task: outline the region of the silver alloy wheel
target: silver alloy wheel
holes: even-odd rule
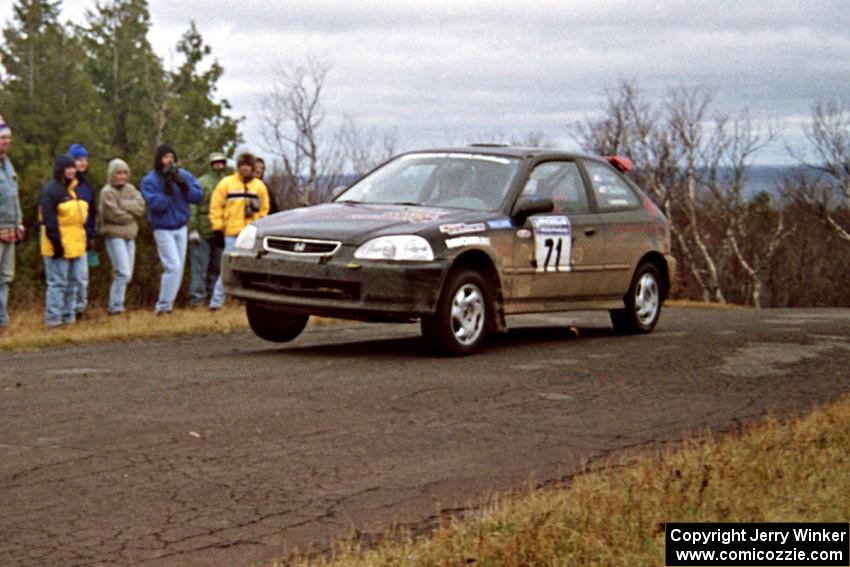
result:
[[[483,294],[476,284],[466,283],[458,289],[452,301],[451,310],[451,321],[452,331],[456,340],[465,347],[471,345],[479,338],[483,331],[485,318],[485,307]]]
[[[659,287],[655,277],[650,273],[646,273],[641,276],[635,289],[635,308],[637,317],[641,324],[645,326],[651,325],[655,319],[658,313],[660,301]]]

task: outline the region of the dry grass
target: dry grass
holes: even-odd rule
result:
[[[225,334],[248,329],[248,324],[244,308],[240,305],[229,305],[213,313],[208,308],[178,309],[168,316],[156,316],[153,310],[133,310],[117,316],[109,316],[104,309],[88,309],[86,318],[73,325],[50,329],[46,328],[43,321],[43,312],[39,310],[12,311],[10,325],[0,337],[0,351],[18,351],[60,346],[68,346],[167,337],[221,333]],[[337,320],[312,317],[310,325],[334,324]]]
[[[497,566],[570,565],[664,565],[664,523],[670,521],[820,521],[847,522],[850,511],[850,397],[798,419],[783,422],[770,418],[739,433],[719,437],[709,434],[686,442],[682,446],[644,455],[625,463],[623,456],[610,462],[606,468],[587,472],[573,478],[567,486],[532,490],[528,495],[502,497],[464,520],[446,519],[433,535],[421,539],[397,533],[387,535],[386,543],[372,550],[361,550],[356,542],[339,544],[331,558],[299,559],[292,564],[303,566],[432,566],[477,565]]]
[[[709,302],[691,300],[681,299],[676,299],[674,300],[668,300],[664,302],[664,307],[675,308],[698,308],[721,309],[751,309],[751,307],[742,305],[734,304],[709,303]]]

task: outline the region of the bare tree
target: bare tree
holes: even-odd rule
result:
[[[711,153],[705,182],[723,219],[722,223],[726,228],[722,245],[722,256],[727,256],[730,250],[748,278],[746,294],[754,307],[761,308],[761,295],[768,269],[782,241],[790,235],[793,229],[787,227],[782,209],[773,210],[770,194],[762,193],[750,202],[746,197],[745,191],[747,172],[755,155],[766,146],[775,140],[780,130],[772,121],[762,126],[753,120],[748,110],[744,110],[734,119],[721,118],[716,120],[714,142],[708,149]]]
[[[357,124],[352,117],[346,115],[336,132],[336,146],[346,171],[358,176],[367,172],[395,155],[399,147],[397,130],[381,131],[374,127],[364,128]]]
[[[798,193],[797,198],[805,202],[816,210],[819,217],[842,241],[850,242],[850,226],[842,225],[836,218],[834,212],[834,203],[837,196],[846,208],[850,208],[850,103],[843,101],[816,102],[812,110],[811,123],[805,128],[805,136],[814,155],[812,158],[791,150],[791,155],[817,175],[816,179],[800,185],[809,189]]]
[[[634,84],[623,80],[615,89],[607,91],[601,115],[572,125],[573,135],[586,150],[603,155],[629,155],[636,163],[635,181],[644,188],[663,211],[669,223],[675,250],[682,260],[680,264],[698,288],[704,301],[727,302],[725,287],[731,287],[724,275],[733,263],[738,263],[747,274],[750,296],[755,304],[759,304],[764,272],[786,232],[780,217],[779,227],[762,250],[740,245],[751,219],[744,193],[745,177],[754,155],[776,137],[776,129],[771,126],[763,129],[754,122],[746,111],[733,120],[723,116],[710,116],[714,95],[702,87],[672,89],[665,100],[656,105],[646,102]]]
[[[293,198],[298,204],[315,204],[321,198],[318,191],[320,178],[330,173],[340,171],[333,149],[323,147],[320,134],[326,115],[322,103],[323,90],[331,67],[328,62],[309,57],[304,63],[293,63],[276,70],[274,83],[269,93],[263,98],[262,125],[264,138],[269,152],[273,153],[283,169],[272,176],[277,185],[275,197],[281,202],[287,202]]]

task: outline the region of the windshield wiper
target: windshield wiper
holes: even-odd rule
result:
[[[409,202],[398,202],[390,203],[394,205],[409,206],[425,206],[429,205],[427,203],[411,202],[407,201]]]

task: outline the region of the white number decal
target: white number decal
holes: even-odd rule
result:
[[[571,258],[572,238],[569,218],[564,216],[532,218],[535,240],[535,251],[536,271],[543,273],[567,272],[571,270]]]

